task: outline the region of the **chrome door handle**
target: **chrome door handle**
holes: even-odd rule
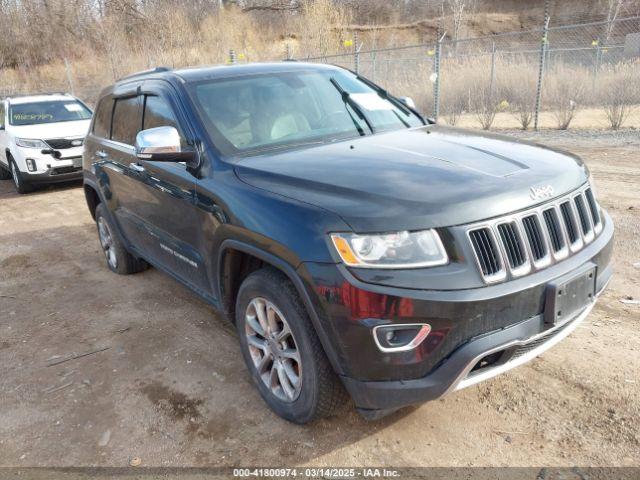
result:
[[[133,162],[129,164],[129,167],[133,170],[139,172],[145,172],[145,168],[141,165],[138,163]]]
[[[96,152],[96,156],[100,158],[100,159],[104,159],[108,157],[108,153],[107,153],[104,151],[100,150]]]

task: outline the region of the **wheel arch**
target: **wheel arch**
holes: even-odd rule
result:
[[[276,269],[286,276],[293,285],[301,300],[329,360],[335,372],[343,375],[343,369],[337,353],[326,331],[323,327],[309,294],[295,268],[284,260],[256,246],[232,239],[226,239],[220,246],[218,257],[218,267],[217,271],[218,285],[218,296],[223,311],[231,320],[235,322],[235,303],[238,291],[243,280],[255,270],[268,266]]]
[[[84,193],[86,202],[93,220],[97,219],[96,218],[96,208],[102,201],[97,189],[86,181],[83,185]]]
[[[105,209],[107,215],[111,221],[115,231],[115,234],[127,249],[131,248],[130,244],[119,228],[119,224],[116,220],[115,216],[109,207],[103,193],[95,181],[87,177],[85,172],[85,176],[83,182],[83,187],[86,201],[94,222],[96,209],[99,204],[104,204],[106,208]]]

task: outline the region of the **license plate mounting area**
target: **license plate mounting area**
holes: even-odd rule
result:
[[[571,318],[578,312],[583,309],[595,300],[595,293],[597,266],[593,263],[589,263],[577,271],[574,271],[549,283],[546,291],[544,321],[546,325],[555,325],[563,323]]]

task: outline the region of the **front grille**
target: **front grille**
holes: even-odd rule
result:
[[[551,242],[551,246],[554,252],[559,252],[564,248],[566,244],[560,225],[557,212],[555,208],[551,208],[543,211],[543,215],[547,229],[549,232]]]
[[[81,146],[83,141],[82,138],[59,138],[55,139],[50,139],[44,140],[52,149],[59,150],[73,148]],[[76,142],[80,140],[80,145],[73,145],[72,142]]]
[[[587,188],[585,191],[585,194],[593,222],[594,226],[598,226],[601,224],[601,220],[596,201],[591,188]]]
[[[561,204],[560,207],[562,214],[564,223],[566,228],[570,243],[572,244],[576,243],[579,239],[579,233],[577,229],[577,225],[570,202],[566,201]]]
[[[66,166],[62,166],[64,167],[57,167],[53,169],[51,174],[53,175],[57,175],[71,173],[79,171],[83,167]]]
[[[574,198],[574,200],[580,221],[582,231],[585,235],[591,232],[592,227],[588,217],[588,215],[584,201],[582,195],[579,195]]]
[[[499,253],[491,231],[487,228],[483,228],[469,232],[469,236],[474,249],[477,253],[478,262],[483,275],[489,277],[496,275],[502,270],[502,265]]]
[[[510,222],[498,225],[498,231],[502,242],[505,247],[507,258],[512,269],[515,269],[525,264],[527,260],[525,250],[523,245],[515,222]]]
[[[542,260],[547,254],[546,244],[542,234],[541,227],[536,213],[523,218],[522,220],[534,260],[537,261]]]
[[[514,277],[528,273],[533,265],[535,270],[539,270],[576,252],[593,240],[602,227],[602,220],[599,208],[590,188],[586,186],[571,194],[528,211],[489,221],[479,225],[470,226],[467,230],[473,251],[484,280],[488,283],[503,280],[509,275]]]

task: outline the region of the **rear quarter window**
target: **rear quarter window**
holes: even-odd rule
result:
[[[142,122],[142,115],[138,97],[133,97],[129,98],[124,98],[116,99],[114,108],[111,132],[111,139],[118,142],[128,145],[134,145],[137,133],[140,131]]]
[[[110,138],[111,120],[113,105],[113,100],[110,98],[103,98],[99,103],[96,109],[93,130],[94,135],[104,138]]]

